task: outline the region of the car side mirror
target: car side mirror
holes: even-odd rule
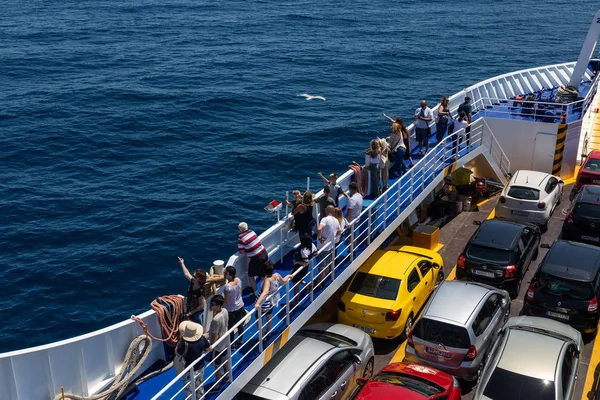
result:
[[[475,220],[474,222],[473,220],[473,225],[479,226],[479,224],[480,226],[482,222],[477,220]]]
[[[365,385],[368,381],[368,379],[366,378],[358,378],[357,377],[356,382],[359,387]]]
[[[440,267],[440,265],[436,263],[433,263],[433,268],[435,269],[439,269]]]
[[[362,362],[359,356],[355,354],[354,356],[353,354],[353,362],[357,364],[357,365],[361,365],[362,363]]]
[[[546,249],[550,249],[551,247],[552,246],[546,243],[542,243],[541,245],[540,243],[540,247]]]

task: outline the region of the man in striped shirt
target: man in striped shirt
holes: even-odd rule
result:
[[[238,250],[240,253],[244,253],[249,257],[248,272],[249,282],[252,289],[252,296],[255,296],[256,290],[256,276],[263,277],[265,264],[268,260],[268,255],[265,248],[261,243],[256,233],[248,227],[248,223],[242,222],[238,226],[240,233],[238,236]]]

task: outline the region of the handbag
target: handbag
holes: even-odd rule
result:
[[[185,369],[186,367],[185,356],[188,350],[188,343],[184,340],[185,349],[183,354],[180,354],[176,352],[173,362],[174,367],[177,375],[181,374]]]

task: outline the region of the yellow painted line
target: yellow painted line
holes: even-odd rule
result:
[[[575,169],[574,174],[572,177],[563,179],[564,184],[567,185],[575,183],[580,167],[581,166],[576,166]]]
[[[282,347],[287,343],[289,336],[290,328],[288,325],[288,329],[287,327],[282,334],[280,341],[280,347]]]
[[[390,363],[403,361],[405,357],[406,345],[406,339],[401,345],[392,358]],[[456,277],[456,264],[451,271],[445,279],[448,280],[454,280]],[[487,217],[486,219],[493,219],[495,216],[495,209],[493,209]],[[598,360],[600,363],[600,349],[598,352]],[[594,352],[596,352],[596,348],[594,346]]]
[[[594,341],[593,349],[585,380],[583,394],[582,399],[592,398],[593,394],[592,390],[594,389],[593,386],[594,385],[596,369],[600,363],[600,341],[597,335]]]
[[[267,364],[271,359],[273,354],[273,350],[275,342],[272,343],[272,344],[267,347],[267,349],[265,349],[264,355],[263,366]]]

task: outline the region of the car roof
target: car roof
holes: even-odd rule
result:
[[[489,220],[485,220],[473,237],[470,242],[479,245],[508,250],[513,249],[517,247],[519,237],[524,227],[524,225],[513,222],[494,219]]]
[[[600,150],[594,150],[590,152],[586,158],[586,161],[591,158],[600,159]]]
[[[402,362],[398,362],[396,363],[392,363],[382,368],[381,372],[395,372],[415,376],[430,381],[445,388],[453,384],[452,376],[442,371],[426,366],[414,364],[409,364]]]
[[[549,381],[554,381],[557,364],[563,347],[567,341],[554,337],[545,335],[540,333],[516,329],[509,329],[507,338],[502,353],[498,362],[497,367],[519,374]]]
[[[592,185],[585,185],[580,189],[580,193],[575,202],[599,203],[600,203],[600,186]]]
[[[434,294],[432,299],[423,315],[425,317],[432,317],[438,320],[442,320],[451,321],[461,325],[465,325],[476,308],[481,301],[488,293],[490,289],[484,285],[473,282],[446,280],[440,286]]]
[[[576,242],[566,241],[557,241],[553,245],[544,259],[540,268],[541,271],[558,277],[575,280],[588,282],[593,280],[597,274],[600,267],[600,248],[595,246]]]
[[[430,251],[411,246],[399,246],[389,248],[385,250],[377,250],[359,269],[359,271],[377,275],[399,279],[404,279],[406,273],[416,260],[423,258],[432,258]]]
[[[541,187],[545,180],[551,176],[549,174],[537,171],[525,170],[518,170],[512,178],[510,185],[520,186],[533,188],[537,188]]]
[[[287,395],[298,381],[311,367],[316,362],[327,352],[333,349],[333,346],[320,340],[302,336],[294,335],[251,380],[243,392],[252,393],[257,389],[265,389]]]

